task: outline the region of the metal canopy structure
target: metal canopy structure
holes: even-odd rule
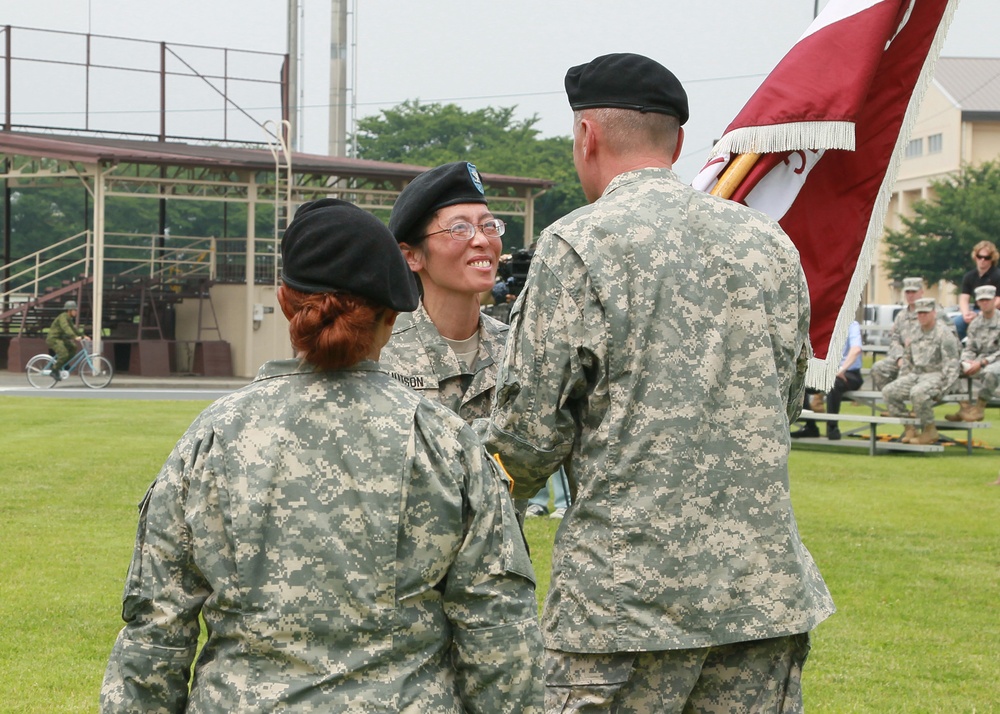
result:
[[[105,205],[116,197],[143,198],[161,201],[220,201],[247,205],[245,240],[247,297],[245,308],[247,323],[252,322],[254,271],[261,239],[270,246],[266,254],[277,263],[280,234],[296,205],[321,197],[338,197],[375,212],[389,210],[402,188],[427,167],[289,152],[279,138],[269,148],[248,148],[161,141],[9,131],[0,131],[0,154],[7,197],[19,187],[81,181],[93,200],[93,290],[95,350],[100,350],[104,272]],[[481,174],[495,215],[524,219],[524,245],[530,245],[534,232],[534,200],[553,185],[552,181],[492,174]],[[255,206],[273,204],[276,217],[274,235],[256,236]],[[11,261],[9,223],[4,224],[4,263]],[[243,349],[242,373],[251,374],[255,366],[250,361],[251,349]],[[273,136],[283,137],[284,131],[274,131]],[[64,237],[53,235],[53,242]],[[276,264],[272,274],[279,275]]]
[[[38,269],[23,266],[42,262],[39,256],[11,256],[11,195],[20,188],[82,183],[93,203],[92,227],[78,235],[87,284],[92,285],[95,349],[100,350],[105,264],[116,250],[113,233],[105,232],[105,208],[114,199],[147,199],[159,202],[160,223],[158,233],[142,236],[161,246],[177,238],[167,235],[167,203],[179,201],[213,201],[246,206],[246,226],[224,236],[225,282],[246,286],[244,301],[231,303],[252,327],[255,288],[277,282],[280,236],[296,205],[320,197],[342,198],[386,218],[400,190],[426,167],[291,152],[288,139],[291,127],[289,54],[164,42],[1,25],[0,34],[0,179],[3,183],[2,271],[0,275],[0,304],[29,297],[39,284]],[[524,220],[523,245],[530,245],[534,232],[534,200],[554,184],[550,181],[482,173],[493,213]],[[246,346],[237,346],[236,368],[244,375],[254,374],[253,331],[247,330]],[[256,209],[273,206],[274,229],[257,236]],[[216,236],[188,236],[191,240],[211,239],[211,281],[215,281]],[[10,276],[35,270],[34,288],[17,284]],[[52,235],[50,245],[65,244],[68,236]]]
[[[167,166],[229,171],[273,172],[275,168],[275,153],[266,149],[88,136],[46,134],[17,131],[0,131],[0,152],[8,156],[20,156],[54,160],[62,163],[101,164],[108,166],[131,165]],[[429,167],[301,153],[289,154],[297,175],[335,177],[356,181],[408,181]],[[496,189],[530,189],[537,191],[553,186],[552,181],[483,173],[483,180]]]

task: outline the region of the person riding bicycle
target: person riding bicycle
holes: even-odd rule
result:
[[[58,382],[62,377],[62,369],[77,352],[79,348],[78,344],[83,338],[85,334],[84,327],[74,324],[78,313],[78,304],[71,299],[64,304],[64,311],[53,322],[49,329],[46,342],[55,354],[56,360],[52,368],[54,378]]]

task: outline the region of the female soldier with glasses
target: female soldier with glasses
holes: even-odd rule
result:
[[[494,288],[505,225],[489,211],[480,176],[474,165],[464,161],[439,166],[416,177],[401,192],[395,203],[388,223],[412,271],[419,277],[422,298],[416,311],[400,317],[380,361],[395,378],[455,411],[468,422],[489,416],[498,365],[508,326],[481,312],[480,295]]]

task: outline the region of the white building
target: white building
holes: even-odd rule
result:
[[[919,200],[935,200],[931,183],[956,172],[966,165],[976,165],[1000,158],[1000,58],[940,58],[936,66],[935,76],[926,94],[901,166],[886,218],[886,228],[903,230],[901,217],[914,217],[913,204]],[[902,303],[901,285],[894,285],[883,266],[886,244],[882,244],[881,253],[873,269],[869,284],[867,301],[871,303]],[[929,286],[929,294],[936,296],[946,306],[958,303],[955,286],[947,282]]]

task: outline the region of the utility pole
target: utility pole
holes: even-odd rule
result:
[[[287,24],[288,36],[287,40],[288,48],[288,79],[289,129],[288,144],[293,150],[298,149],[299,105],[299,17],[298,0],[288,0],[288,13]]]
[[[342,157],[347,157],[347,106],[348,12],[348,0],[331,0],[330,78],[328,155]]]

